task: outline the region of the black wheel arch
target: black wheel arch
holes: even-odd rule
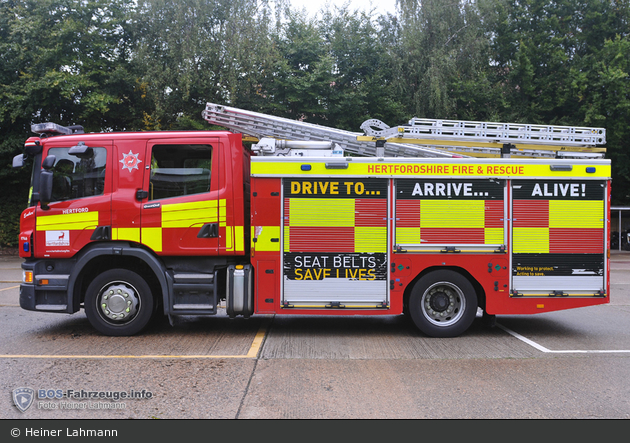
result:
[[[96,275],[110,269],[119,268],[125,268],[140,273],[147,281],[154,295],[156,304],[162,305],[168,296],[168,287],[166,279],[166,269],[163,263],[150,251],[127,242],[92,243],[77,255],[75,268],[70,276],[68,287],[68,302],[73,307],[74,313],[78,311],[84,299],[87,288]],[[158,294],[162,297],[155,297]]]

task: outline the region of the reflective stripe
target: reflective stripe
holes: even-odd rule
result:
[[[420,204],[420,228],[483,228],[485,224],[485,200],[422,200]]]
[[[140,228],[112,228],[112,240],[127,240],[131,241],[140,242]]]
[[[95,228],[98,226],[98,211],[87,212],[68,214],[37,216],[36,227],[37,231],[64,230],[81,230]]]
[[[485,228],[485,239],[484,244],[504,244],[504,232],[503,228]]]
[[[252,239],[257,239],[253,246],[256,251],[280,252],[280,244],[279,240],[280,234],[280,226],[260,226],[258,227],[252,227]],[[285,239],[288,239],[288,228],[285,231]],[[271,239],[278,239],[272,243]]]
[[[603,228],[604,224],[603,220],[604,216],[604,201],[599,201],[560,200],[549,200],[549,228]]]
[[[161,227],[142,228],[142,243],[157,252],[161,252],[163,248],[162,230],[172,228],[186,229],[198,226],[199,228],[206,223],[219,223],[220,228],[225,228],[225,234],[223,238],[224,246],[227,251],[244,252],[243,226],[228,226],[226,222],[227,218],[226,199],[167,204],[163,204],[161,208]],[[135,240],[133,228],[118,228],[118,239]]]
[[[439,243],[460,243],[493,245],[504,243],[503,214],[503,201],[496,202],[502,206],[498,212],[493,201],[475,200],[424,200],[417,202],[411,202],[402,200],[398,203],[397,212],[396,243],[410,245],[425,245]]]
[[[142,243],[157,252],[162,252],[162,228],[156,227],[149,227],[147,228],[142,228],[141,232],[142,234]]]
[[[396,227],[396,242],[400,244],[420,244],[421,240],[420,229],[416,227]]]
[[[368,252],[387,252],[387,227],[360,227],[356,226],[354,230],[355,251]]]
[[[235,235],[235,249],[234,247],[235,252],[241,252],[245,250],[244,247],[244,227],[242,226],[236,226],[234,227]]]
[[[233,251],[234,249],[233,243],[234,241],[233,237],[234,237],[233,227],[226,227],[225,230],[225,247],[226,251]]]
[[[611,165],[605,161],[597,160],[588,161],[580,160],[575,161],[571,170],[567,171],[550,171],[553,160],[530,160],[526,162],[518,162],[504,159],[496,160],[456,159],[450,162],[437,160],[427,163],[427,159],[387,159],[381,162],[376,162],[372,159],[354,157],[352,162],[347,162],[348,169],[330,169],[326,167],[326,162],[318,161],[309,161],[311,168],[307,172],[300,169],[305,160],[289,157],[285,160],[279,160],[269,157],[253,157],[251,164],[251,175],[265,177],[309,176],[336,177],[355,177],[362,178],[368,176],[378,178],[400,177],[415,178],[423,176],[435,176],[447,178],[512,178],[519,179],[527,177],[547,177],[556,179],[574,177],[583,177],[588,179],[599,178],[608,179],[611,174]],[[595,167],[595,172],[589,173],[585,172],[587,166]]]
[[[543,228],[533,227],[527,228],[521,227],[521,228],[513,227],[513,253],[549,253],[549,228]]]
[[[285,226],[284,229],[284,236],[283,240],[284,244],[284,251],[288,252],[292,250],[290,241],[291,239],[289,226]]]
[[[597,253],[602,252],[604,220],[604,202],[600,200],[518,200],[514,202],[513,249],[514,253],[577,253]],[[580,238],[580,245],[573,244],[574,238]]]
[[[217,209],[219,205],[225,206],[225,199],[218,202],[214,199],[209,201],[201,201],[163,205],[161,215],[162,228],[187,228],[197,223],[210,223],[218,221],[218,213]]]
[[[355,225],[355,199],[311,198],[290,198],[290,225],[293,227],[351,227]]]

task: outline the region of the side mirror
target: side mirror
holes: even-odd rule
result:
[[[53,172],[49,170],[42,170],[40,177],[40,187],[39,198],[42,210],[48,210],[49,208],[48,204],[52,199],[53,177]]]
[[[94,155],[93,148],[86,146],[84,142],[80,142],[75,146],[71,147],[68,152],[71,155],[77,156],[78,158],[85,159],[92,158]]]
[[[20,168],[24,166],[25,155],[23,154],[18,154],[13,158],[12,167],[15,168]]]

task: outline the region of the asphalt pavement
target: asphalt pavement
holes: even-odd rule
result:
[[[84,419],[422,419],[488,419],[630,419],[630,252],[613,251],[611,262],[611,304],[528,316],[499,316],[495,328],[487,328],[479,317],[467,333],[454,339],[436,339],[421,335],[405,317],[331,317],[255,316],[250,319],[230,319],[222,313],[216,317],[179,319],[172,327],[168,322],[158,323],[143,334],[133,337],[104,337],[93,331],[82,312],[71,315],[30,312],[19,309],[18,288],[21,279],[20,258],[0,256],[0,389],[6,393],[0,401],[0,419]],[[19,387],[66,392],[151,392],[151,397],[114,402],[67,398],[36,399],[25,413],[16,408],[11,393]]]

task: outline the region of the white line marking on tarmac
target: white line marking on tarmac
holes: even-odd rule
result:
[[[496,325],[500,328],[514,337],[526,343],[542,352],[547,353],[630,353],[630,350],[551,350],[503,326],[497,323]]]

